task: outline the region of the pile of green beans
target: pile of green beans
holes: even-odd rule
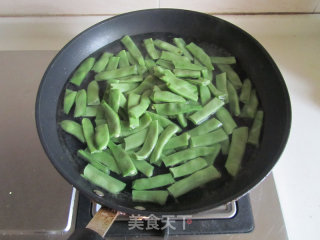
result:
[[[221,177],[221,173],[215,168],[215,160],[219,155],[225,159],[225,168],[232,177],[236,177],[242,167],[241,163],[248,144],[259,148],[264,114],[260,108],[257,94],[250,79],[241,80],[232,65],[238,63],[234,56],[209,56],[204,49],[192,42],[188,44],[181,38],[173,38],[173,44],[159,39],[145,39],[141,44],[137,44],[127,35],[120,40],[125,48],[117,53],[103,52],[99,58],[89,57],[80,64],[69,79],[73,90],[69,87],[65,90],[63,109],[64,115],[69,115],[73,111],[73,120],[64,120],[60,122],[61,128],[88,147],[78,150],[78,156],[88,163],[81,175],[93,184],[113,194],[118,194],[126,188],[131,187],[133,201],[165,205],[169,196],[177,198],[196,188]],[[132,178],[131,186],[123,182],[128,177]],[[141,51],[141,47],[145,49],[146,55]]]

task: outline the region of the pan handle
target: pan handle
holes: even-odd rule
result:
[[[119,214],[119,212],[115,212],[115,211],[104,207],[103,206],[91,220],[86,227],[86,228],[77,230],[67,239],[69,240],[103,240],[105,235]]]

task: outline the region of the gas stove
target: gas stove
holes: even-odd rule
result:
[[[2,51],[0,55],[0,72],[1,82],[0,107],[1,111],[0,146],[0,213],[0,239],[5,240],[9,239],[20,240],[67,239],[74,229],[86,226],[99,206],[80,194],[59,175],[45,155],[37,135],[34,117],[34,107],[37,90],[43,74],[47,66],[56,53],[55,51]],[[172,227],[164,228],[164,221],[158,221],[158,229],[147,229],[148,216],[120,216],[108,232],[107,239],[134,239],[138,237],[149,239],[173,238],[178,239],[242,239],[273,239],[277,240],[288,239],[272,174],[271,174],[248,194],[239,199],[209,211],[191,216],[171,216]],[[131,227],[132,219],[137,217],[142,222],[141,229]]]

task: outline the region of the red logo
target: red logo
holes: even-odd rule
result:
[[[192,223],[192,219],[187,219],[186,223],[187,221],[187,224],[191,225],[190,224]]]

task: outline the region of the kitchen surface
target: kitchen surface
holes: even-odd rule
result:
[[[41,147],[37,135],[34,119],[34,105],[37,88],[46,67],[54,56],[69,40],[88,27],[117,13],[134,10],[128,6],[123,10],[116,5],[109,7],[121,10],[110,10],[110,14],[88,15],[87,10],[78,15],[74,12],[62,13],[58,16],[53,16],[56,12],[49,12],[41,15],[41,6],[37,8],[27,8],[25,13],[21,12],[21,8],[13,13],[2,1],[0,17],[0,87],[1,124],[0,133],[0,194],[0,239],[65,239],[76,226],[79,199],[79,194],[54,170]],[[319,8],[317,1],[310,1],[310,10],[306,5],[292,4],[290,8],[276,8],[283,9],[282,14],[265,14],[273,9],[264,12],[253,9],[250,13],[257,11],[261,14],[232,14],[232,8],[226,6],[215,15],[236,25],[248,32],[262,44],[274,59],[282,73],[287,85],[291,99],[292,111],[292,124],[290,136],[286,147],[272,173],[250,193],[249,198],[251,204],[254,229],[246,233],[237,234],[201,235],[202,239],[315,239],[319,236],[320,212],[320,191],[316,186],[320,179],[318,172],[319,162],[317,158],[320,114],[320,74],[319,70],[320,42],[320,14],[307,12],[317,12]],[[201,4],[195,7],[187,0],[185,7],[194,10],[205,11]],[[173,4],[153,6],[148,0],[145,7],[180,7]],[[184,236],[180,239],[195,239],[200,237]],[[25,1],[17,1],[19,6]],[[111,239],[122,239],[116,236]],[[66,6],[67,10],[73,8]]]

